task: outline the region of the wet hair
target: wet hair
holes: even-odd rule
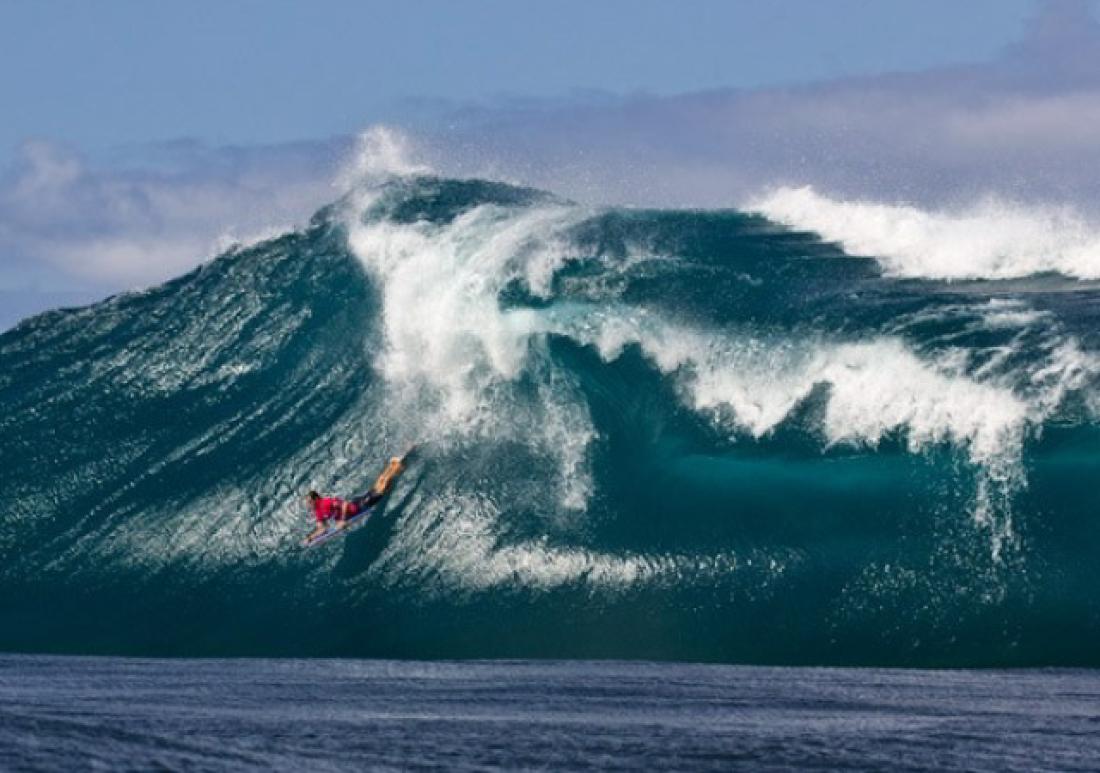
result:
[[[317,491],[313,490],[309,490],[306,496],[310,500],[314,501],[320,498],[320,496]]]

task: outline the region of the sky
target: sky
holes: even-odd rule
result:
[[[948,62],[982,60],[1019,34],[1033,3],[1028,0],[891,0],[771,0],[767,2],[715,0],[557,0],[543,3],[494,0],[396,2],[248,0],[62,2],[58,0],[6,0],[0,7],[0,89],[4,104],[15,107],[0,125],[0,152],[8,156],[27,138],[49,137],[95,151],[130,143],[196,138],[215,144],[274,143],[352,133],[381,118],[401,116],[417,100],[463,102],[501,97],[561,97],[576,91],[673,93],[826,79],[845,74],[920,69]]]
[[[678,206],[738,206],[776,185],[808,186],[837,195],[929,204],[991,195],[1083,206],[1096,199],[1097,183],[1087,171],[1100,166],[1100,36],[1090,0],[859,0],[515,2],[260,2],[77,2],[8,0],[0,5],[0,102],[8,109],[0,127],[0,330],[29,313],[158,282],[192,267],[235,239],[253,239],[299,223],[339,193],[334,184],[355,154],[355,135],[381,122],[404,133],[415,151],[443,173],[488,175],[538,185],[594,202]]]

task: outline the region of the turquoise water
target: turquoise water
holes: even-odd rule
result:
[[[1098,665],[1100,531],[1092,482],[1098,479],[1098,285],[1060,273],[947,280],[893,272],[880,256],[850,256],[837,245],[746,212],[596,209],[497,183],[420,177],[365,187],[317,214],[308,228],[233,251],[162,287],[28,320],[0,337],[0,644],[7,651],[205,656],[244,655],[421,658],[638,658],[755,663],[949,666]],[[310,487],[347,496],[367,488],[388,457],[415,440],[422,448],[371,522],[345,539],[305,552],[297,544],[312,525],[300,497]]]

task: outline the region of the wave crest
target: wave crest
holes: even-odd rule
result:
[[[1014,279],[1052,272],[1076,279],[1091,280],[1100,279],[1100,228],[1070,207],[1026,206],[992,198],[954,211],[921,209],[906,205],[843,200],[829,197],[807,187],[779,189],[749,204],[750,208],[788,227],[815,232],[825,239],[839,243],[850,254],[874,257],[890,277],[957,280],[971,279]]]

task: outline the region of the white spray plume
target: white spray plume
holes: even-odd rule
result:
[[[781,188],[751,204],[751,208],[784,225],[817,233],[825,239],[839,243],[848,253],[876,258],[889,276],[956,280],[967,279],[1013,279],[1052,271],[1078,279],[1100,279],[1100,228],[1070,207],[1027,207],[991,197],[956,211],[922,209],[911,205],[841,200],[820,194],[811,187]]]
[[[349,190],[359,184],[376,184],[390,177],[419,175],[433,173],[431,167],[414,160],[416,151],[409,136],[396,128],[383,125],[375,125],[365,130],[358,136],[352,160],[337,178],[336,186],[344,190]]]

